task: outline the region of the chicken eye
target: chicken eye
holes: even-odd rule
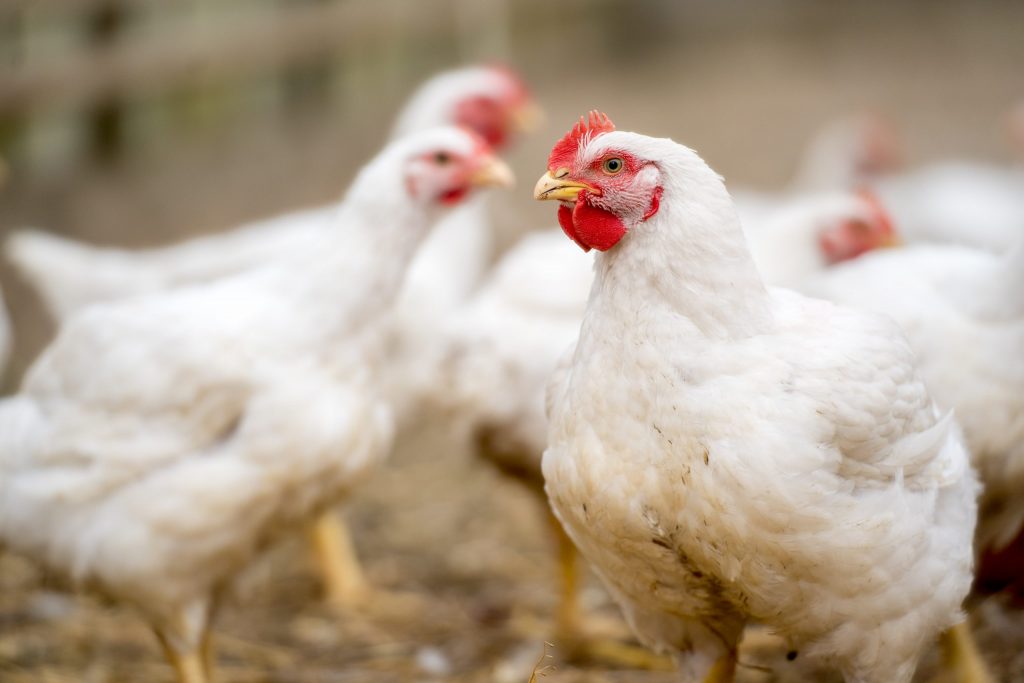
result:
[[[622,171],[625,165],[623,159],[616,157],[605,159],[602,165],[603,172],[609,175],[614,175]]]
[[[434,156],[434,162],[438,165],[443,166],[449,164],[452,160],[451,155],[443,151],[438,151]]]

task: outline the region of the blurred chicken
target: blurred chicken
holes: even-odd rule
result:
[[[544,387],[565,348],[575,341],[592,277],[591,264],[571,252],[572,247],[559,231],[545,231],[526,236],[501,259],[476,295],[450,320],[450,339],[444,379],[437,384],[436,401],[454,411],[458,423],[470,432],[476,453],[504,473],[525,484],[549,515],[540,468],[540,458],[546,445],[547,421],[544,412]],[[575,550],[558,523],[552,520],[559,552],[561,588],[555,636],[559,646],[578,637],[579,624],[575,595],[578,581]]]
[[[893,218],[906,242],[956,244],[989,250],[1001,254],[1007,252],[1024,237],[1024,168],[1005,168],[977,163],[961,162],[948,162],[923,167],[907,173],[885,177],[869,184]]]
[[[764,224],[787,205],[807,200],[812,196],[830,192],[858,190],[874,179],[896,172],[903,165],[903,154],[897,133],[890,123],[876,114],[862,113],[838,118],[826,123],[812,135],[800,157],[796,170],[784,190],[777,192],[739,188],[731,192],[745,228],[749,224]]]
[[[314,240],[329,227],[338,206],[330,204],[248,224],[222,233],[195,239],[173,246],[133,251],[96,247],[37,231],[24,231],[14,234],[7,243],[7,254],[14,264],[38,290],[52,315],[59,321],[88,304],[212,279],[270,261],[296,242]],[[497,67],[470,67],[442,73],[419,87],[398,118],[392,137],[443,125],[461,125],[476,131],[494,148],[500,150],[535,119],[538,111],[522,82],[512,71]],[[416,325],[425,322],[418,312],[425,306],[432,312],[466,296],[488,263],[491,250],[485,200],[475,197],[455,210],[426,241],[412,264],[400,305],[417,316]]]
[[[481,186],[508,181],[509,172],[479,137],[461,128],[438,128],[395,141],[359,173],[329,228],[317,240],[291,249],[273,263],[200,285],[90,307],[66,321],[54,342],[29,371],[19,394],[0,402],[0,541],[72,579],[138,606],[150,620],[182,683],[209,681],[208,628],[222,588],[278,533],[304,523],[352,489],[388,451],[393,429],[387,405],[378,398],[374,378],[380,362],[380,324],[416,248],[442,210]]]
[[[888,315],[900,324],[918,358],[918,369],[939,405],[956,413],[984,486],[976,537],[977,552],[998,550],[1014,539],[1024,524],[1024,393],[1024,239],[1011,254],[997,256],[983,250],[951,245],[919,245],[872,254],[829,270],[806,283],[804,292],[843,304]]]
[[[747,242],[759,271],[767,283],[788,286],[796,284],[834,264],[853,259],[871,250],[893,246],[900,243],[887,214],[882,210],[876,198],[869,192],[834,191],[827,193],[800,195],[781,204],[759,220],[740,216]]]
[[[829,660],[853,683],[909,683],[923,648],[938,632],[961,620],[960,605],[970,585],[977,486],[954,421],[940,413],[915,373],[912,351],[892,321],[764,286],[747,248],[733,204],[720,178],[692,151],[669,140],[616,131],[607,117],[593,113],[556,144],[534,193],[538,199],[559,200],[558,219],[568,235],[585,250],[598,249],[595,279],[575,350],[553,376],[547,397],[551,422],[542,471],[552,507],[574,542],[598,570],[642,642],[677,655],[686,681],[733,681],[737,645],[746,622],[761,621],[797,649]],[[958,626],[946,641],[959,647],[962,680],[988,680]]]
[[[50,310],[60,320],[93,302],[158,291],[207,281],[270,262],[300,245],[315,245],[331,232],[337,204],[290,213],[170,247],[133,251],[94,247],[40,232],[18,232],[8,242],[8,255],[20,271],[38,288]],[[423,392],[435,383],[442,353],[441,330],[445,315],[468,296],[491,258],[492,237],[485,196],[460,197],[456,194],[448,199],[457,205],[427,238],[415,256],[386,323],[381,345],[390,358],[377,380],[400,426],[411,421],[417,413]],[[440,74],[420,87],[397,119],[394,136],[451,123],[477,131],[490,144],[500,148],[506,145],[537,116],[537,109],[518,76],[501,67],[469,67]],[[314,529],[312,540],[328,601],[344,605],[358,599],[365,584],[344,524],[327,514]]]
[[[797,192],[855,189],[871,179],[892,173],[903,165],[904,157],[899,134],[893,125],[882,116],[868,111],[841,117],[828,122],[818,130],[804,150],[794,176],[790,182],[790,189]]]

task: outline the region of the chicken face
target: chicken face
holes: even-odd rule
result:
[[[819,247],[829,265],[855,258],[874,249],[901,245],[901,243],[888,214],[875,195],[866,190],[858,193],[860,199],[854,212],[823,228],[818,234]]]
[[[488,67],[479,83],[455,104],[453,115],[454,122],[475,131],[492,147],[499,150],[507,146],[517,133],[531,131],[540,120],[540,112],[522,80],[512,70],[501,67]]]
[[[508,166],[495,156],[491,148],[481,137],[469,130],[453,129],[439,129],[437,139],[414,151],[406,163],[404,179],[407,192],[415,201],[444,206],[451,206],[457,204],[476,188],[512,185],[514,177]]]
[[[659,209],[662,190],[657,166],[635,154],[602,141],[601,137],[616,130],[606,115],[592,110],[586,120],[582,118],[554,147],[548,161],[548,171],[537,183],[534,193],[535,200],[560,200],[558,218],[563,231],[586,252],[592,248],[605,251],[616,245],[631,227],[654,216]]]

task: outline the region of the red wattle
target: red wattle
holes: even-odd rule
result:
[[[592,206],[587,202],[587,192],[580,192],[572,214],[572,222],[577,243],[605,252],[619,242],[626,233],[626,228],[622,221],[612,213],[603,209]]]
[[[573,223],[573,211],[563,204],[560,204],[558,211],[558,221],[563,231],[569,238],[586,252],[590,251],[590,247],[583,243],[577,236],[575,227]]]

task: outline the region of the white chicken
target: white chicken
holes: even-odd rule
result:
[[[740,217],[749,248],[760,273],[766,282],[774,285],[791,286],[801,282],[831,265],[853,259],[868,251],[894,246],[900,241],[886,212],[882,210],[876,198],[867,192],[832,191],[834,192],[800,195],[778,204],[775,209],[767,212],[758,219]]]
[[[547,422],[544,412],[544,388],[563,351],[576,339],[592,277],[591,264],[577,256],[560,231],[545,231],[528,235],[507,252],[470,302],[451,318],[443,382],[438,382],[436,402],[453,411],[457,422],[471,433],[475,453],[528,487],[547,511],[539,460],[546,444]],[[562,581],[556,631],[559,639],[574,638],[578,629],[576,551],[556,520],[552,520],[558,546]]]
[[[762,284],[724,183],[693,151],[669,140],[616,131],[606,116],[592,113],[555,146],[535,191],[537,199],[560,200],[559,222],[579,246],[601,251],[577,346],[549,385],[549,445],[542,462],[550,503],[570,536],[603,578],[641,641],[676,654],[686,681],[728,681],[734,678],[736,645],[747,622],[763,622],[795,647],[830,661],[853,683],[907,683],[932,636],[961,620],[960,605],[970,586],[977,485],[954,421],[940,413],[915,372],[912,352],[893,322]]]
[[[892,172],[903,164],[904,157],[899,136],[894,126],[882,116],[871,112],[861,112],[829,121],[816,132],[802,154],[795,174],[789,184],[795,192],[824,191],[855,188],[872,178]]]
[[[51,314],[59,321],[90,303],[205,281],[270,261],[297,242],[314,240],[329,229],[336,203],[282,215],[168,247],[140,250],[101,248],[38,231],[26,230],[14,234],[7,242],[7,255],[41,294]],[[497,67],[468,67],[439,74],[420,87],[399,115],[392,137],[444,125],[461,125],[476,131],[495,149],[501,149],[536,116],[536,107],[521,80],[512,71]],[[478,196],[460,204],[426,240],[410,268],[404,298],[410,299],[408,307],[421,304],[436,307],[462,298],[476,282],[490,257],[490,233],[487,228],[485,200]]]
[[[307,521],[354,487],[389,450],[392,428],[388,407],[377,397],[374,368],[379,367],[379,326],[416,248],[452,197],[509,180],[509,172],[478,136],[459,128],[438,128],[395,141],[361,171],[321,240],[291,249],[276,262],[206,284],[89,307],[66,322],[53,343],[29,371],[19,394],[0,402],[0,541],[81,583],[138,606],[148,617],[183,683],[207,682],[211,663],[203,661],[210,621],[221,589],[275,534]]]
[[[923,167],[912,172],[877,179],[869,185],[892,215],[901,235],[909,243],[952,243],[990,250],[996,253],[1006,253],[1024,237],[1024,169],[963,162],[948,162]]]
[[[316,245],[332,232],[336,204],[291,213],[169,247],[132,251],[91,246],[41,232],[25,231],[11,236],[6,251],[17,268],[34,284],[50,311],[59,321],[92,303],[209,281],[272,261],[302,245]],[[492,238],[484,195],[463,198],[456,193],[445,199],[456,205],[425,240],[414,257],[386,324],[381,344],[390,359],[376,379],[400,426],[407,423],[417,414],[423,392],[435,383],[442,354],[441,334],[443,318],[470,293],[490,259]],[[518,132],[530,126],[538,111],[519,76],[502,67],[466,67],[440,74],[422,85],[407,104],[394,127],[395,136],[451,123],[476,131],[491,145],[500,148],[510,143]],[[326,514],[312,530],[313,547],[328,601],[347,605],[363,597],[365,584],[347,529],[336,517]]]
[[[576,341],[593,275],[592,263],[581,258],[559,229],[530,234],[506,253],[474,297],[452,319],[444,379],[438,383],[435,401],[453,411],[458,422],[469,431],[477,454],[532,490],[545,510],[549,510],[542,486],[541,457],[547,442],[547,421],[544,410],[545,387],[564,351]],[[837,192],[791,199],[769,216],[767,224],[747,228],[757,265],[769,281],[798,280],[825,267],[830,260],[851,257],[891,237],[891,223],[870,197]],[[594,650],[603,644],[582,638],[576,595],[578,576],[575,550],[559,524],[555,523],[561,583],[555,638],[563,647],[568,643]]]
[[[1024,240],[1010,254],[998,256],[982,250],[952,245],[917,245],[870,255],[822,273],[801,287],[806,293],[892,317],[902,328],[918,358],[918,369],[939,405],[955,412],[984,485],[976,538],[977,551],[999,549],[1014,539],[1024,525],[1024,410]]]
[[[895,172],[903,164],[903,155],[897,133],[891,124],[880,116],[869,113],[859,113],[828,121],[811,136],[802,153],[795,171],[784,190],[779,193],[740,187],[732,191],[734,201],[744,226],[764,223],[785,206],[822,193],[858,190],[873,179]]]

